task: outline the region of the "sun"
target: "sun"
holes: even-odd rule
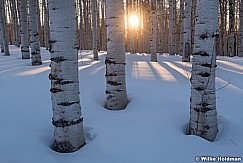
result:
[[[136,15],[133,15],[129,16],[129,26],[133,28],[138,28],[139,24],[139,17]]]

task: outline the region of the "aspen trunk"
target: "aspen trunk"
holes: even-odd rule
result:
[[[235,55],[235,0],[229,0],[229,45],[228,54],[231,58],[232,57]]]
[[[239,34],[239,56],[242,57],[243,57],[243,0],[241,0],[240,3],[240,17],[239,15],[240,19]]]
[[[157,2],[158,4],[158,11],[157,9],[158,17],[158,31],[157,29],[158,33],[158,44],[157,42],[158,46],[157,44],[158,48],[158,52],[162,54],[163,52],[163,44],[162,46],[163,42],[163,36],[162,29],[164,28],[163,23],[164,19],[163,18],[163,13],[162,15],[163,11],[163,1],[159,1]]]
[[[50,36],[52,47],[50,51],[51,55],[51,72],[49,78],[51,81],[51,94],[53,114],[53,119],[52,123],[54,126],[54,142],[51,148],[55,151],[63,153],[67,153],[76,151],[85,145],[85,142],[83,126],[83,120],[81,110],[79,92],[78,65],[78,55],[76,37],[76,25],[75,4],[75,0],[62,0],[62,3],[58,0],[49,0],[50,26]]]
[[[15,8],[17,8],[16,4],[16,0],[11,0],[12,8],[13,25],[14,35],[14,42],[17,47],[21,46],[20,45],[19,37],[17,36],[19,36],[18,23],[17,9]]]
[[[220,21],[219,34],[219,45],[217,55],[225,56],[223,55],[225,55],[224,47],[226,46],[224,38],[226,33],[226,24],[225,20],[226,14],[227,13],[225,9],[226,9],[225,7],[226,5],[225,0],[221,0],[219,1],[220,11],[220,19],[219,23]]]
[[[4,55],[7,56],[9,56],[10,55],[9,50],[8,43],[8,39],[6,25],[6,21],[5,8],[4,1],[2,0],[0,2],[0,22],[1,34],[2,38],[1,38],[3,42]]]
[[[27,10],[27,0],[19,0],[20,12],[20,22],[21,26],[20,24],[21,41],[21,47],[22,59],[30,59],[29,43],[28,40],[28,19],[27,15],[28,17]]]
[[[190,111],[189,134],[196,135],[206,139],[210,141],[214,140],[217,134],[218,129],[216,105],[215,78],[216,57],[215,50],[215,41],[217,29],[218,15],[218,1],[212,0],[198,0],[197,3],[196,12],[195,37],[194,51],[193,56],[192,67],[191,88]]]
[[[42,64],[40,50],[39,30],[38,27],[38,15],[37,4],[37,0],[29,0],[29,7],[30,23],[30,40],[31,52],[32,66],[39,65],[41,65]]]
[[[93,50],[94,60],[98,60],[98,56],[97,43],[98,43],[97,36],[97,0],[92,0],[92,38]]]
[[[180,56],[183,56],[184,38],[184,14],[185,14],[184,10],[184,6],[185,0],[180,0],[180,32],[179,30],[180,34],[180,38],[179,47],[179,52]]]
[[[106,91],[107,99],[106,108],[112,110],[119,110],[123,109],[127,106],[128,100],[126,91],[125,68],[125,31],[124,10],[123,1],[117,0],[106,0],[106,9],[107,31],[107,55],[105,63],[106,63]]]
[[[185,62],[190,62],[190,56],[192,53],[191,49],[192,51],[191,42],[192,44],[191,36],[192,32],[191,34],[191,28],[192,22],[191,24],[192,15],[191,17],[192,12],[191,7],[192,9],[192,0],[185,0],[185,5],[184,22],[184,39],[183,54],[182,61]]]
[[[153,62],[157,62],[157,17],[156,4],[156,0],[152,0],[151,5],[151,20],[150,18],[151,24],[151,40],[150,44],[151,60]]]
[[[107,47],[106,40],[106,28],[105,13],[105,0],[102,0],[101,3],[101,17],[102,15],[101,22],[101,35],[100,44],[102,48],[100,49],[105,50],[107,49],[106,45]]]
[[[48,3],[46,3],[46,0],[42,0],[43,9],[44,15],[44,40],[45,38],[44,43],[47,51],[50,47],[49,46],[50,33],[49,28],[49,14],[48,7]]]
[[[79,26],[79,49],[84,50],[84,28],[83,21],[84,19],[83,14],[83,10],[84,12],[82,5],[83,7],[82,2],[82,0],[79,0],[79,10],[80,16],[79,14],[80,19]]]
[[[170,55],[174,55],[176,52],[176,43],[175,39],[176,31],[176,0],[169,0],[169,53]]]

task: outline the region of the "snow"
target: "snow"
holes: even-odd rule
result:
[[[56,153],[49,148],[53,138],[53,127],[51,123],[52,113],[50,94],[50,82],[48,78],[50,59],[48,51],[41,49],[43,65],[33,67],[30,60],[21,60],[20,49],[10,45],[11,56],[0,56],[0,141],[0,163],[76,163],[80,162],[89,163],[162,163],[190,163],[195,162],[195,156],[228,156],[243,157],[243,143],[242,139],[243,131],[242,107],[243,103],[243,58],[237,57],[217,57],[217,76],[216,80],[217,92],[217,104],[219,127],[219,132],[215,142],[209,142],[198,137],[184,134],[189,120],[190,77],[191,63],[183,63],[180,56],[158,55],[158,63],[150,63],[150,55],[144,54],[126,54],[126,74],[128,95],[131,101],[125,110],[119,111],[111,111],[103,108],[105,101],[105,68],[104,61],[106,52],[99,53],[100,61],[92,61],[92,51],[80,51],[79,56],[80,90],[81,102],[87,145],[75,153],[65,154]]]

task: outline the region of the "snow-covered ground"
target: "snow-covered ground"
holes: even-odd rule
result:
[[[67,154],[56,153],[49,148],[53,138],[53,128],[51,123],[52,111],[50,96],[50,82],[48,78],[50,61],[48,52],[42,48],[43,65],[32,68],[30,60],[21,60],[20,49],[10,46],[11,57],[0,55],[0,133],[0,163],[188,163],[195,162],[195,156],[210,156],[215,157],[220,156],[243,157],[243,151],[243,79],[243,58],[235,57],[231,58],[225,57],[218,57],[216,82],[217,86],[217,104],[219,127],[218,137],[215,142],[209,142],[198,137],[185,135],[185,129],[189,119],[189,108],[190,86],[189,78],[191,67],[191,63],[182,63],[179,56],[162,55],[158,57],[158,63],[150,63],[150,55],[144,54],[126,54],[127,64],[126,68],[127,88],[128,95],[131,101],[124,111],[111,111],[103,108],[105,100],[105,67],[104,62],[105,52],[99,54],[100,61],[92,61],[92,51],[83,51],[79,53],[80,95],[87,145],[75,153]],[[227,87],[223,88],[228,82],[231,82]]]

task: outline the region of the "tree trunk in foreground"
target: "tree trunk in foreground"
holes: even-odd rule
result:
[[[196,13],[195,38],[194,50],[192,66],[191,89],[190,110],[189,134],[199,136],[206,139],[213,142],[217,134],[218,128],[217,119],[215,87],[215,68],[216,66],[215,41],[217,29],[218,11],[218,1],[212,0],[198,0],[196,9]]]
[[[119,0],[106,0],[106,8],[107,30],[107,55],[105,63],[106,63],[106,91],[107,99],[106,108],[112,110],[119,110],[123,109],[127,106],[128,100],[126,91],[125,68],[125,29],[124,12],[124,8],[123,1]]]
[[[51,81],[51,94],[53,114],[53,118],[52,123],[54,126],[54,138],[55,140],[51,148],[55,151],[63,153],[67,153],[76,151],[85,145],[85,142],[83,126],[83,120],[81,110],[79,92],[78,65],[78,54],[76,40],[76,25],[75,4],[75,0],[49,0],[50,18],[50,32],[51,39],[50,41],[52,45],[50,50],[51,56],[51,72],[49,78]]]

